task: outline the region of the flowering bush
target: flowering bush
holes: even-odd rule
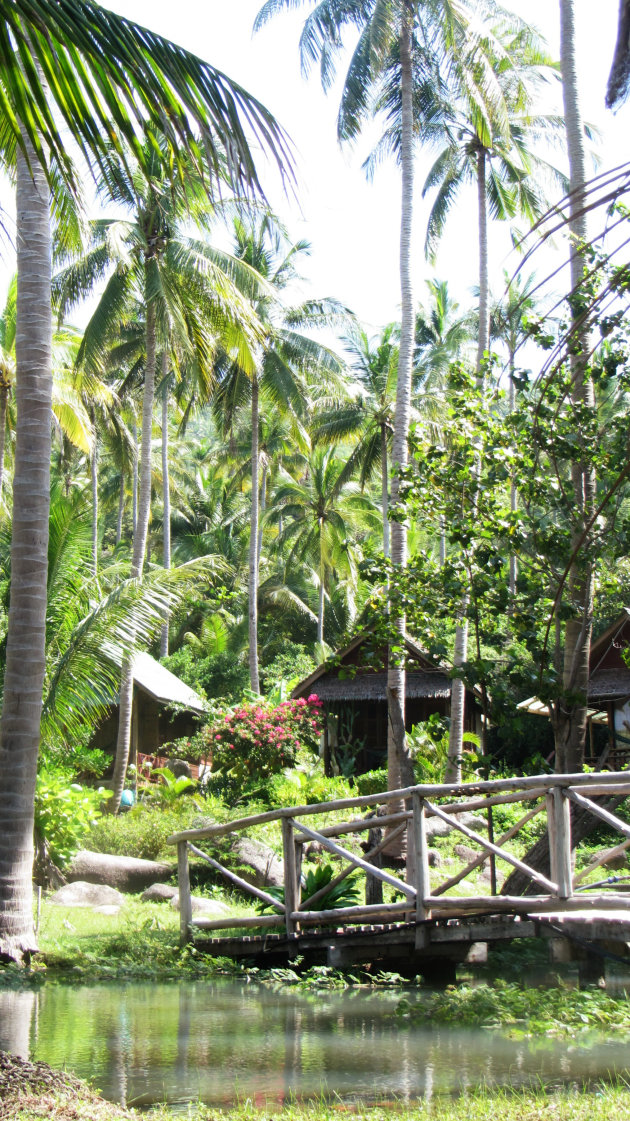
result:
[[[237,705],[217,715],[199,734],[203,741],[214,772],[237,783],[246,783],[252,780],[266,779],[295,763],[297,751],[301,746],[316,750],[324,723],[321,712],[322,703],[314,693],[306,699],[288,700],[274,707],[263,701]]]

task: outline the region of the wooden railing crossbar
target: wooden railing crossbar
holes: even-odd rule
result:
[[[393,876],[342,847],[315,831],[308,828],[302,824],[301,828],[311,839],[319,842],[326,850],[347,860],[354,865],[398,890],[415,900],[417,890],[413,886]]]
[[[574,885],[581,883],[590,873],[606,863],[611,859],[626,852],[630,847],[630,840],[625,840],[624,842],[608,850],[591,860],[589,864],[574,877]]]
[[[599,818],[609,825],[613,827],[625,837],[630,840],[630,826],[616,815],[574,791],[569,789],[567,793],[569,798],[581,807],[587,810],[595,816]]]
[[[464,867],[461,871],[444,882],[433,892],[433,896],[439,896],[457,884],[490,859],[492,853],[486,852],[481,854]],[[524,825],[528,823],[545,808],[546,803],[542,802],[534,807],[513,826],[501,835],[495,842],[498,847],[514,838]]]
[[[475,842],[521,871],[531,879],[552,892],[557,892],[557,885],[542,874],[514,856],[481,836],[461,823],[454,820],[453,827]],[[431,811],[441,818],[448,822],[449,818],[436,806],[430,805]]]
[[[268,893],[245,880],[200,849],[188,842],[189,850],[202,859],[231,882],[243,890],[253,895],[267,904],[274,907],[283,917],[286,913],[286,909],[283,903]]]
[[[630,848],[630,825],[591,799],[612,794],[630,794],[627,771],[604,774],[553,775],[461,784],[423,784],[395,791],[297,807],[287,807],[173,835],[169,842],[177,844],[180,899],[180,925],[182,941],[189,940],[193,923],[188,857],[190,850],[236,886],[273,908],[276,914],[241,918],[210,919],[201,917],[193,924],[206,930],[285,927],[289,939],[298,935],[300,928],[341,921],[353,924],[368,920],[412,921],[417,949],[427,945],[427,920],[452,915],[497,914],[532,915],[554,911],[575,911],[586,907],[630,911],[628,895],[574,893],[574,886],[606,858]],[[196,846],[193,841],[218,837],[277,820],[282,826],[284,869],[284,904],[268,892],[247,881]],[[444,894],[490,859],[500,858],[546,890],[546,894],[534,896],[454,896]],[[430,879],[427,819],[434,816],[484,850],[461,870],[432,890]],[[571,802],[614,828],[627,839],[574,878],[572,873]],[[406,896],[403,902],[370,904],[317,910],[313,907],[357,868]],[[551,879],[525,863],[503,847],[545,807],[547,812]],[[301,866],[303,847],[309,841],[318,842],[321,848],[346,862],[338,874],[309,898],[301,901]],[[494,842],[490,823],[488,838],[456,819],[460,813],[543,798]],[[406,798],[407,809],[336,823],[317,830],[296,819],[344,810],[386,806]],[[408,883],[373,863],[374,857],[408,828]],[[396,827],[362,858],[331,838],[365,831],[387,825]],[[460,798],[444,806],[428,800],[442,797]]]
[[[543,794],[547,788],[590,787],[598,794],[615,793],[615,784],[630,793],[630,786],[627,772],[610,772],[601,775],[601,783],[593,784],[593,774],[551,774],[542,780],[540,775],[509,779],[481,781],[468,784],[422,784],[397,790],[328,802],[281,808],[227,822],[192,830],[179,831],[168,838],[168,843],[176,844],[180,841],[220,836],[254,826],[288,818],[295,818],[347,809],[358,809],[411,798],[414,792],[425,798],[465,796],[469,799],[472,795],[511,792],[515,795],[507,801],[520,801],[519,792],[538,791]],[[459,806],[451,808],[451,813],[468,809],[474,802],[468,801]],[[480,803],[474,808],[482,808]]]
[[[323,898],[332,890],[345,880],[357,868],[355,863],[349,865],[325,885],[308,898],[300,903],[300,910],[306,909]],[[403,823],[385,837],[374,847],[365,853],[364,860],[368,863],[385,848],[391,844],[406,828],[406,823]],[[385,819],[375,817],[373,820],[374,824],[381,825]]]

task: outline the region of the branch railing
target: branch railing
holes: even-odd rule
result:
[[[170,837],[168,842],[177,845],[181,936],[182,943],[190,940],[194,926],[202,930],[285,928],[288,939],[297,936],[301,930],[343,921],[344,925],[369,923],[416,922],[416,945],[422,945],[423,926],[429,919],[486,912],[522,914],[582,908],[586,905],[606,909],[630,906],[630,895],[589,892],[579,885],[585,874],[605,861],[605,854],[574,878],[571,833],[571,804],[596,816],[627,839],[608,852],[609,856],[630,848],[630,826],[592,798],[630,794],[630,779],[627,772],[604,772],[596,774],[543,775],[462,784],[425,784],[399,790],[305,806],[287,807],[193,830],[182,831]],[[275,821],[281,822],[284,870],[284,900],[253,885],[197,846],[199,841],[212,840]],[[212,919],[193,916],[189,868],[189,853],[203,860],[232,884],[272,908],[275,913],[237,918]],[[543,893],[528,896],[446,895],[487,861],[500,859],[525,874]],[[456,873],[439,883],[432,883],[427,824],[430,817],[439,819],[483,850]],[[388,902],[319,909],[314,905],[358,868],[404,897]],[[550,860],[549,876],[527,864],[506,847],[528,823],[541,813],[546,813]],[[344,863],[339,874],[309,898],[303,899],[301,869],[304,845],[313,841]],[[407,860],[405,880],[372,862],[404,832],[407,836]],[[493,839],[492,816],[493,806],[533,803],[526,813],[500,837]],[[386,835],[361,856],[334,839],[375,829],[387,828]],[[348,810],[370,810],[369,815],[316,828],[302,820]],[[460,813],[488,810],[488,837],[457,819]],[[405,808],[394,813],[382,808],[403,802]]]

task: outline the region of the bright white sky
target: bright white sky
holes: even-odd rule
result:
[[[353,309],[372,331],[398,315],[398,233],[400,190],[398,169],[383,166],[372,185],[366,181],[360,165],[369,148],[369,141],[357,150],[340,149],[336,140],[337,89],[324,96],[316,72],[307,81],[300,75],[298,37],[305,10],[283,13],[253,38],[251,28],[261,0],[204,0],[109,0],[109,6],[198,53],[256,95],[278,118],[292,138],[296,149],[299,203],[285,199],[270,175],[265,182],[269,197],[286,222],[293,238],[308,238],[313,250],[306,267],[310,295],[337,297]],[[614,116],[604,108],[604,91],[615,39],[618,0],[575,0],[578,29],[579,70],[585,119],[599,126],[604,138],[601,150],[602,167],[612,167],[630,158],[630,105]],[[417,299],[423,298],[423,278],[434,274],[448,279],[460,302],[468,304],[476,277],[476,241],[474,199],[462,200],[451,220],[435,269],[426,264],[422,250],[428,205],[419,199],[415,216],[415,287]],[[558,53],[558,0],[503,0],[542,31],[555,58]],[[503,229],[494,232],[492,248],[496,293],[501,293],[501,269],[516,267],[516,258],[507,259],[509,243]],[[416,181],[420,183],[432,157],[419,155]]]

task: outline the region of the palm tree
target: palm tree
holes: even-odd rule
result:
[[[317,643],[323,649],[325,631],[325,599],[332,582],[336,583],[339,573],[348,572],[357,584],[357,547],[351,544],[352,529],[362,528],[368,530],[376,528],[380,520],[377,509],[371,499],[362,492],[358,484],[346,481],[345,462],[330,449],[315,449],[310,458],[305,477],[297,481],[286,476],[276,489],[268,516],[272,524],[282,518],[283,527],[278,540],[279,547],[290,546],[289,561],[294,558],[311,562],[318,588]]]
[[[390,556],[389,498],[389,452],[394,426],[394,412],[398,359],[397,326],[391,323],[382,332],[378,340],[370,340],[362,329],[342,341],[351,358],[350,371],[353,375],[358,392],[354,395],[350,386],[347,398],[332,403],[316,414],[313,429],[314,442],[336,444],[355,441],[346,463],[346,475],[348,479],[358,476],[362,489],[379,467],[381,479],[381,502],[383,533],[383,551],[385,558]]]
[[[317,380],[322,387],[330,386],[342,371],[342,363],[329,349],[303,333],[298,328],[313,326],[327,326],[338,319],[344,312],[334,300],[309,301],[298,307],[287,306],[280,298],[288,286],[297,279],[297,259],[309,250],[308,243],[301,241],[291,244],[283,227],[270,213],[260,219],[247,222],[240,218],[235,219],[236,256],[254,270],[266,282],[266,289],[255,302],[255,309],[264,329],[264,336],[255,353],[255,364],[249,371],[243,370],[241,358],[233,361],[222,386],[223,399],[240,400],[245,393],[249,393],[251,412],[251,498],[248,595],[250,685],[253,692],[259,692],[258,635],[258,602],[260,539],[260,402],[271,408],[289,413],[296,422],[306,417],[309,393],[309,379]]]
[[[492,337],[504,343],[508,353],[508,412],[513,413],[516,406],[516,356],[520,347],[528,336],[527,317],[534,314],[537,305],[535,290],[537,286],[534,274],[526,276],[519,272],[513,278],[504,272],[504,289],[503,298],[490,307],[490,332]],[[516,590],[517,568],[517,557],[512,553],[509,560],[508,593],[510,605],[513,603]],[[510,512],[514,517],[518,509],[518,493],[516,479],[513,474],[510,484]]]
[[[510,25],[501,19],[488,44],[487,57],[492,66],[500,93],[499,112],[482,116],[467,98],[449,104],[445,102],[435,111],[442,117],[445,142],[425,181],[423,194],[436,187],[438,191],[428,221],[426,241],[427,256],[433,257],[447,218],[463,185],[468,181],[474,183],[477,190],[479,285],[476,379],[480,387],[484,384],[485,358],[489,349],[490,325],[488,238],[488,216],[510,221],[518,212],[533,224],[547,209],[543,174],[552,175],[564,185],[563,177],[533,151],[531,144],[542,137],[553,140],[562,124],[558,119],[532,114],[533,96],[545,73],[553,73],[552,63],[532,29],[524,22],[516,20]],[[448,762],[445,781],[460,782],[465,696],[463,677],[455,676],[452,687]],[[453,660],[456,671],[466,662],[468,639],[468,597],[464,597],[457,622]]]
[[[234,282],[235,276],[250,295],[257,295],[258,278],[252,269],[184,233],[181,227],[186,214],[201,223],[207,221],[209,206],[202,179],[191,167],[181,190],[168,182],[165,155],[153,137],[149,176],[140,168],[130,174],[118,160],[107,169],[102,185],[116,201],[126,203],[135,216],[132,222],[104,220],[95,223],[89,254],[55,278],[55,287],[59,292],[60,315],[92,287],[96,279],[115,263],[98,306],[86,328],[80,359],[88,369],[102,361],[103,350],[135,303],[140,303],[144,314],[144,361],[138,514],[133,540],[131,573],[140,580],[144,569],[151,503],[151,448],[157,359],[160,342],[165,347],[173,337],[194,352],[198,363],[209,381],[216,338],[220,333],[227,348],[237,344],[240,362],[252,365],[252,345],[258,330],[255,316]],[[132,664],[130,659],[123,666],[119,710],[119,724],[111,810],[117,812],[124,787],[129,755],[133,685]],[[231,273],[216,265],[219,258]]]
[[[341,140],[354,140],[365,122],[381,111],[386,113],[390,123],[384,149],[393,152],[401,168],[400,264],[401,316],[396,401],[392,447],[391,507],[398,505],[399,473],[407,465],[413,364],[414,318],[411,259],[414,168],[413,163],[414,138],[423,139],[423,130],[430,126],[438,93],[451,85],[460,90],[465,87],[481,118],[486,116],[495,91],[485,54],[485,45],[479,36],[469,37],[465,6],[431,3],[426,0],[396,0],[386,5],[377,0],[320,0],[308,15],[300,38],[303,69],[319,60],[324,88],[329,88],[335,73],[335,60],[343,46],[343,31],[358,28],[359,37],[345,80],[338,120],[338,134]],[[390,788],[413,782],[413,768],[405,740],[405,675],[393,651],[401,648],[405,625],[403,616],[390,620],[395,637],[391,645],[388,674],[389,730],[388,762]],[[394,519],[391,528],[391,561],[396,568],[405,566],[407,558],[407,536],[404,518]],[[256,19],[256,29],[283,7],[295,7],[295,0],[267,0]]]
[[[565,622],[563,684],[566,696],[555,706],[554,727],[556,746],[556,769],[563,772],[580,770],[583,764],[587,719],[587,692],[593,609],[593,566],[591,561],[581,562],[578,554],[585,529],[595,508],[596,490],[595,474],[585,453],[583,460],[578,459],[571,464],[571,478],[575,499],[576,515],[573,520],[571,545],[573,553],[568,589],[572,615]],[[564,112],[569,163],[569,228],[571,239],[570,275],[571,279],[571,325],[569,353],[572,403],[578,409],[594,415],[596,408],[594,389],[588,366],[590,350],[589,325],[581,307],[580,295],[587,267],[584,250],[588,236],[586,210],[586,157],[575,53],[575,16],[573,0],[560,0],[560,45]]]
[[[31,901],[31,873],[33,850],[33,813],[44,668],[49,491],[52,315],[51,310],[49,185],[55,165],[64,181],[76,188],[76,178],[59,125],[61,119],[84,154],[101,161],[114,143],[122,153],[125,140],[141,159],[141,130],[148,119],[162,129],[176,169],[182,168],[182,155],[191,149],[198,163],[207,160],[211,166],[208,182],[227,174],[237,189],[257,188],[259,180],[242,120],[283,163],[287,151],[276,123],[261,105],[213,68],[165,40],[86,0],[9,0],[3,7],[0,40],[0,92],[7,158],[8,136],[17,148],[17,264],[16,399],[18,415],[13,488],[12,576],[3,706],[0,733],[0,954],[18,959],[35,951]]]

